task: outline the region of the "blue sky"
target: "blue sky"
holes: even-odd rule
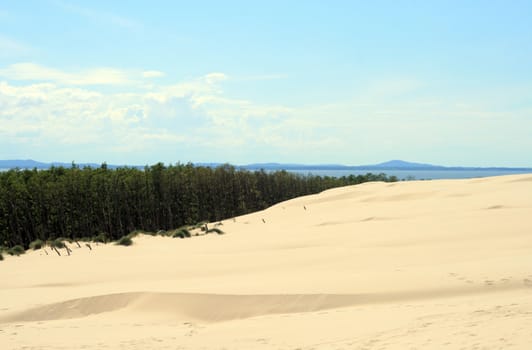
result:
[[[0,159],[34,159],[44,161],[108,162],[114,164],[141,164],[187,162],[228,162],[236,164],[272,162],[367,164],[396,159],[448,165],[495,166],[532,166],[532,2],[524,1],[115,1],[7,1],[0,3]]]

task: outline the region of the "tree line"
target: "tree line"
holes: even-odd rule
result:
[[[384,174],[351,175],[338,178],[325,176],[301,175],[284,171],[267,172],[263,170],[253,171],[238,169],[230,165],[224,165],[213,168],[186,164],[166,165],[160,163],[140,169],[125,167],[111,170],[104,163],[98,168],[85,167],[81,168],[73,163],[71,168],[55,167],[45,170],[28,170],[14,169],[0,173],[0,244],[9,247],[21,245],[27,248],[31,242],[37,239],[47,241],[62,237],[70,239],[89,237],[104,233],[110,240],[115,240],[135,230],[154,231],[171,229],[204,221],[217,221],[264,209],[276,203],[300,196],[317,193],[330,188],[372,181],[397,181],[396,177],[389,177]]]

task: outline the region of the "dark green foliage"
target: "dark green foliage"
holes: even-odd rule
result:
[[[25,248],[20,245],[16,245],[14,246],[8,250],[8,254],[12,255],[16,255],[18,256],[25,253]]]
[[[131,238],[127,236],[123,236],[115,243],[118,245],[129,246],[133,244],[133,242]]]
[[[179,229],[175,232],[172,235],[173,238],[187,238],[191,237],[191,234],[188,229],[184,228],[180,228],[182,229]]]
[[[225,233],[221,230],[217,228],[213,228],[206,231],[207,234],[210,233],[224,234]]]
[[[216,168],[179,164],[167,166],[160,163],[140,170],[132,168],[109,169],[105,164],[98,168],[80,168],[74,164],[71,168],[53,167],[48,170],[22,170],[18,169],[0,172],[0,243],[9,246],[19,245],[26,247],[36,239],[50,241],[60,237],[67,241],[79,236],[90,237],[95,241],[104,243],[118,239],[138,228],[147,234],[201,222],[197,228],[205,227],[203,221],[214,222],[264,209],[276,203],[299,196],[317,193],[330,188],[372,181],[386,181],[395,180],[383,174],[370,174],[338,178],[315,176],[304,176],[284,171],[275,172],[238,170],[231,165],[223,165]]]
[[[104,232],[100,232],[100,233],[92,238],[92,240],[93,242],[106,243],[108,242],[108,237],[106,233]]]
[[[4,258],[1,252],[0,253],[0,261],[4,260]]]
[[[33,241],[29,244],[29,248],[35,250],[37,250],[43,248],[45,244],[42,240],[38,239]]]
[[[185,234],[184,236],[183,232],[177,231],[179,232],[174,233],[172,237],[175,238],[181,238],[181,239],[185,238]]]
[[[58,249],[66,247],[64,241],[60,238],[59,238],[50,242],[50,247],[54,248],[58,248]]]

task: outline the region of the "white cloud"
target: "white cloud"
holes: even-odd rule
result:
[[[454,144],[466,150],[472,144],[489,149],[495,144],[501,154],[532,147],[526,135],[532,133],[531,108],[500,108],[505,100],[502,96],[495,102],[465,96],[460,98],[424,97],[409,95],[416,84],[384,84],[393,88],[368,88],[366,95],[355,96],[350,100],[325,105],[291,106],[260,104],[255,101],[232,97],[223,91],[223,81],[229,77],[222,73],[212,73],[176,84],[154,86],[136,85],[133,92],[101,92],[91,85],[77,86],[69,83],[88,80],[81,75],[37,66],[34,71],[43,83],[30,82],[13,84],[0,81],[0,158],[13,157],[14,149],[39,159],[39,154],[65,154],[63,160],[111,161],[129,164],[158,161],[222,161],[235,160],[241,163],[248,161],[276,161],[366,163],[393,158],[402,158],[432,161],[431,154],[445,154]],[[28,70],[8,70],[8,74],[27,79]],[[505,135],[521,135],[511,140],[505,140]],[[112,91],[123,90],[129,87],[120,85]],[[106,155],[105,159],[96,158],[102,154]],[[80,159],[85,154],[92,158]]]
[[[248,142],[267,142],[266,138],[259,138],[260,130],[269,124],[278,122],[279,114],[289,111],[283,107],[257,105],[250,101],[225,98],[218,83],[227,78],[226,74],[214,73],[178,84],[130,93],[101,93],[87,87],[64,86],[60,83],[80,82],[82,78],[64,72],[39,66],[28,65],[11,67],[0,74],[11,78],[55,81],[51,83],[33,83],[23,86],[12,85],[6,82],[0,82],[0,138],[7,142],[22,142],[23,135],[34,134],[32,139],[23,139],[26,146],[39,144],[39,151],[54,153],[53,148],[69,149],[74,155],[81,149],[90,146],[95,154],[113,152],[132,156],[149,152],[160,152],[162,147],[167,152],[192,145],[206,152],[219,152],[224,147],[239,149]],[[0,147],[5,153],[8,148]]]
[[[162,72],[154,70],[149,70],[151,71],[144,71],[142,74],[143,78],[156,78],[163,77],[165,74]]]
[[[217,72],[213,72],[215,73],[210,73],[205,76],[204,79],[208,84],[214,84],[220,81],[222,81],[228,79],[228,77],[226,74]]]

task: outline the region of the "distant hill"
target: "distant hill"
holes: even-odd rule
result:
[[[285,163],[255,163],[244,165],[234,165],[238,168],[250,170],[290,170],[308,171],[315,170],[357,170],[379,172],[387,170],[522,170],[532,170],[532,168],[488,167],[447,167],[438,165],[410,162],[399,160],[391,160],[386,162],[370,165],[364,165],[352,166],[337,164],[317,164],[311,165],[307,164]],[[71,167],[72,163],[57,162],[45,163],[29,159],[27,160],[0,160],[0,169],[12,169],[16,168],[25,169],[47,169],[53,166],[58,167]],[[119,165],[107,164],[107,167],[111,169],[122,167],[126,167],[143,169],[145,165]],[[92,163],[76,163],[80,168],[87,167],[98,168],[102,164]],[[224,163],[195,163],[199,166],[216,167]]]
[[[390,169],[438,169],[446,167],[429,164],[410,162],[399,160],[391,160],[386,162],[385,162],[374,165],[368,165],[367,167],[377,168]]]
[[[47,168],[51,165],[47,163],[38,162],[33,160],[0,160],[0,169],[22,168],[39,168],[37,169]]]

